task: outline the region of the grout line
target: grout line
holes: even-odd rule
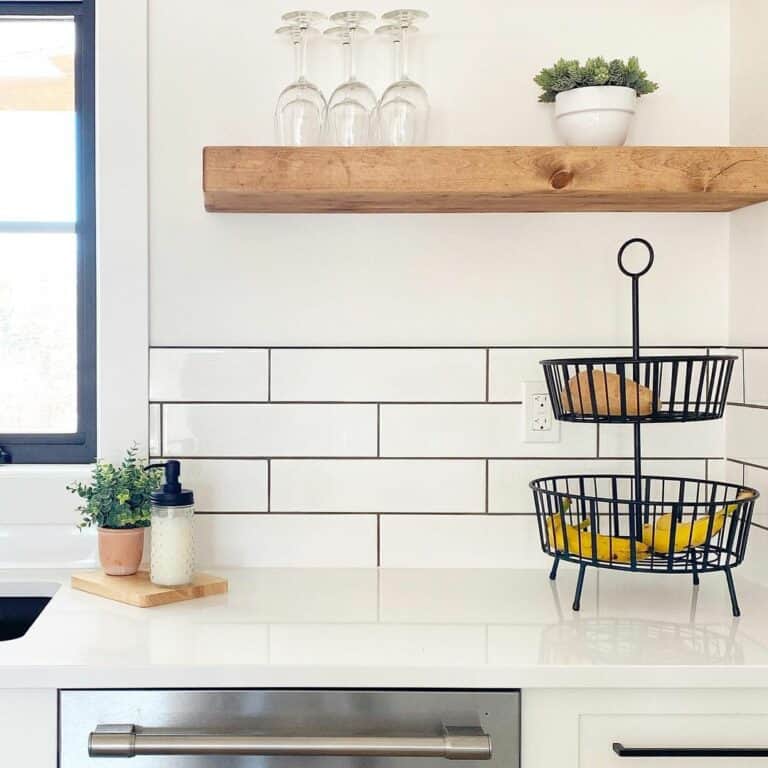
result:
[[[485,354],[485,401],[489,403],[490,381],[490,349],[486,347]]]
[[[600,425],[598,422],[596,425],[596,449],[595,458],[601,458],[600,453]]]
[[[709,481],[709,473],[710,475],[709,466],[710,459],[705,459],[704,462],[705,471],[704,472],[704,479],[705,481]]]
[[[377,562],[376,563],[377,567],[381,567],[381,515],[377,513],[376,518],[376,544],[377,548],[376,557]]]
[[[267,353],[267,376],[268,380],[267,382],[268,386],[267,391],[267,400],[271,402],[272,400],[272,350],[268,348]]]
[[[376,427],[376,455],[379,459],[381,456],[381,404],[377,404],[377,409],[376,418],[377,422]]]
[[[631,350],[631,345],[622,344],[606,345],[575,344],[541,345],[491,345],[479,343],[474,345],[314,345],[281,345],[277,344],[251,345],[150,345],[148,349],[173,350],[194,350],[198,349],[215,350],[277,350],[302,351],[333,350],[348,351],[387,350],[403,351],[420,350],[538,350],[559,349],[568,350],[572,349],[599,350]],[[700,344],[641,345],[641,350],[690,349],[707,351],[710,346]],[[732,346],[710,347],[716,349],[749,349],[768,350],[768,346]]]
[[[159,449],[159,455],[160,457],[164,456],[164,404],[160,402],[159,407],[159,438],[160,442]]]
[[[484,510],[485,514],[489,514],[489,459],[485,458],[485,487]]]
[[[289,510],[291,511],[277,510],[269,512],[262,510],[243,511],[219,510],[206,510],[195,510],[195,514],[211,516],[274,516],[278,515],[295,516],[346,516],[350,517],[361,516],[375,516],[379,518],[385,515],[410,517],[414,516],[429,517],[460,517],[475,518],[484,516],[482,512],[436,512],[412,511],[404,512],[394,511],[380,512],[361,510],[357,510],[353,512],[347,511]],[[524,518],[536,517],[536,512],[501,512],[490,515],[494,518],[499,517]]]
[[[768,466],[759,464],[752,462],[740,460],[738,459],[728,458],[725,460],[740,464],[744,467],[750,467],[764,470],[768,471]]]
[[[399,455],[389,456],[361,455],[230,455],[182,455],[174,454],[173,458],[181,460],[193,460],[222,461],[226,460],[259,461],[369,461],[373,460],[388,461],[456,461],[475,462],[479,460],[508,461],[591,461],[598,459],[602,461],[631,461],[633,456],[563,456],[543,455],[530,456],[498,455],[485,456],[477,455],[444,456],[426,455]],[[649,455],[642,458],[649,461],[693,461],[718,460],[722,457],[712,456],[657,456]],[[768,470],[768,466],[744,462],[737,459],[727,459],[742,464]]]
[[[203,405],[214,405],[218,406],[227,405],[370,405],[375,404],[412,406],[431,405],[447,406],[456,405],[522,405],[521,400],[498,401],[489,402],[482,400],[421,400],[417,401],[395,400],[269,400],[155,400],[149,401],[150,405],[158,404],[198,406]]]
[[[272,512],[271,493],[271,458],[267,458],[267,463],[267,512]]]
[[[761,410],[768,410],[768,405],[755,404],[747,403],[741,403],[728,401],[726,404],[733,407],[750,409]]]
[[[746,392],[746,365],[745,361],[746,353],[745,355],[746,350],[742,347],[741,352],[742,374],[742,402],[747,403]]]

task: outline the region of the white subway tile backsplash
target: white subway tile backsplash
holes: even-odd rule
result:
[[[745,391],[744,366],[744,350],[740,348],[730,347],[714,347],[709,350],[711,356],[733,356],[737,358],[734,364],[729,388],[727,394],[727,402],[743,403]]]
[[[271,467],[271,508],[273,512],[468,513],[484,512],[485,492],[485,463],[481,461],[373,460],[273,460]]]
[[[277,349],[272,351],[272,399],[278,401],[483,401],[485,397],[485,350],[479,349]]]
[[[645,425],[642,430],[642,447],[644,456],[650,458],[684,458],[688,457],[721,458],[725,456],[725,429],[723,420],[699,421],[701,422],[651,424]],[[599,457],[631,457],[633,453],[633,425],[613,424],[602,424],[599,429]]]
[[[725,459],[715,460],[711,459],[707,461],[708,473],[708,479],[718,482],[725,482],[737,484],[744,484],[743,464]]]
[[[149,404],[149,433],[148,442],[149,456],[153,457],[162,455],[161,408],[160,404]]]
[[[570,348],[491,349],[489,356],[489,401],[522,401],[522,383],[528,381],[544,381],[544,374],[540,361],[544,359],[625,355],[631,352],[630,347],[604,348]]]
[[[515,457],[538,456],[594,456],[596,449],[596,431],[594,425],[561,424],[561,442],[553,443],[526,443],[522,441],[522,406],[505,404],[459,404],[455,405],[385,405],[381,407],[381,456],[422,457]]]
[[[195,520],[196,562],[201,567],[374,567],[377,562],[377,523],[375,515],[198,515]]]
[[[267,462],[263,460],[236,459],[232,460],[206,460],[186,459],[182,461],[181,478],[183,486],[194,491],[196,510],[200,512],[266,512],[268,508],[268,475]]]
[[[528,483],[535,477],[571,473],[630,473],[632,444],[631,426],[605,425],[598,430],[594,425],[561,423],[561,440],[556,443],[527,443],[522,438],[522,406],[517,402],[523,380],[540,379],[540,358],[595,354],[596,349],[490,349],[486,376],[486,349],[276,349],[271,352],[271,402],[221,402],[238,394],[217,389],[215,369],[233,371],[229,350],[219,350],[196,385],[209,388],[197,392],[215,402],[167,402],[150,405],[151,452],[183,458],[183,483],[196,491],[199,519],[200,562],[205,565],[332,566],[383,565],[389,567],[546,567],[550,560],[541,553],[537,524]],[[683,425],[649,425],[644,428],[645,473],[705,477],[707,457],[725,456],[723,424],[717,421]],[[164,398],[193,396],[181,383],[178,390],[164,389]],[[625,348],[602,349],[599,354],[625,354]],[[485,403],[487,377],[489,399],[503,401]],[[718,462],[713,462],[712,477],[719,471]]]
[[[490,351],[489,366],[489,392],[491,401],[522,400],[522,383],[528,381],[537,381],[544,382],[544,375],[541,363],[543,359],[611,357],[630,356],[632,347],[597,348],[577,348],[496,349]],[[643,347],[640,355],[669,356],[692,355],[707,356],[707,347],[675,348]],[[669,398],[670,380],[664,379],[660,396],[665,400]],[[682,394],[682,380],[678,385],[677,396]],[[733,354],[730,350],[722,354]]]
[[[287,456],[376,456],[377,413],[376,405],[237,404],[164,405],[164,454],[190,457]]]
[[[744,367],[745,375],[744,390],[745,394],[744,403],[768,405],[768,349],[745,349],[744,354]]]
[[[268,352],[263,349],[163,349],[150,349],[150,400],[157,401],[263,401],[268,399]]]
[[[529,460],[497,460],[489,462],[489,513],[526,514],[535,513],[532,492],[528,485],[532,479],[557,475],[586,474],[633,474],[632,461],[628,459],[560,459],[546,460],[533,459]],[[705,478],[706,464],[704,460],[687,460],[655,461],[643,461],[643,474]]]
[[[385,567],[405,568],[544,568],[551,564],[551,559],[542,553],[536,517],[532,515],[500,516],[490,515],[465,516],[420,515],[383,515],[381,519],[381,565]]]
[[[768,469],[759,468],[751,466],[744,466],[744,484],[748,487],[756,489],[761,495],[755,502],[753,519],[763,525],[768,524]]]
[[[768,466],[768,441],[766,437],[768,433],[768,409],[732,405],[727,407],[726,417],[727,433],[727,458]]]

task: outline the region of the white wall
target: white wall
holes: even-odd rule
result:
[[[753,556],[748,563],[751,572],[763,578],[768,577],[768,571],[762,558],[754,556],[768,544],[768,407],[768,325],[766,321],[764,287],[768,282],[768,204],[760,204],[732,214],[730,236],[729,343],[743,359],[743,386],[732,392],[727,414],[727,470],[730,477],[758,489],[764,496],[756,504],[757,526],[753,527],[750,548]],[[768,145],[768,114],[757,85],[768,79],[768,51],[765,31],[768,27],[768,4],[757,0],[733,0],[731,31],[731,143],[735,145]]]
[[[643,342],[656,345],[719,346],[727,342],[728,217],[720,214],[681,215],[595,214],[586,215],[366,216],[215,215],[204,213],[201,191],[201,148],[207,144],[271,144],[273,104],[291,74],[290,51],[272,33],[284,3],[231,0],[222,14],[189,0],[150,3],[150,256],[152,436],[155,453],[185,457],[187,479],[199,494],[202,557],[212,563],[461,566],[542,565],[526,483],[537,474],[584,467],[625,469],[631,446],[624,431],[564,425],[559,444],[535,445],[520,441],[520,381],[542,376],[536,362],[554,347],[629,344],[629,287],[615,267],[616,249],[628,236],[645,235],[657,246],[657,266],[643,282]],[[555,144],[550,105],[539,104],[532,76],[559,56],[638,56],[661,91],[642,99],[631,142],[646,144],[724,144],[729,138],[729,6],[725,0],[645,3],[641,14],[632,2],[454,2],[425,4],[431,16],[415,46],[412,74],[427,87],[434,109],[431,141],[450,144]],[[649,433],[647,448],[660,472],[706,474],[708,461],[724,454],[723,424],[711,423]],[[340,74],[339,57],[334,45],[319,41],[310,52],[310,74],[328,93]],[[380,92],[390,71],[386,43],[370,39],[362,50],[360,74]],[[696,78],[679,62],[686,53],[696,57]],[[375,1],[361,6],[380,13],[390,7]]]
[[[623,469],[629,446],[623,434],[564,427],[562,443],[536,448],[519,440],[520,380],[539,376],[536,361],[558,346],[626,345],[629,340],[629,288],[615,268],[615,251],[625,238],[641,234],[655,243],[658,263],[642,283],[644,344],[704,348],[750,341],[728,335],[729,215],[673,214],[341,216],[213,215],[202,210],[201,149],[206,144],[271,144],[272,112],[278,92],[290,79],[290,50],[271,33],[287,5],[274,1],[230,0],[214,13],[202,0],[148,0],[150,336],[150,452],[185,456],[185,479],[198,492],[202,560],[218,564],[372,565],[541,565],[525,484],[534,475],[581,468]],[[412,75],[426,86],[433,104],[432,142],[451,144],[555,144],[550,105],[539,104],[532,75],[558,57],[637,56],[662,89],[641,100],[630,144],[727,144],[751,95],[728,80],[749,58],[731,57],[731,44],[749,51],[748,17],[757,1],[734,0],[734,16],[746,20],[731,30],[728,0],[695,0],[632,2],[453,1],[423,5],[432,15],[414,44]],[[131,316],[123,287],[141,300],[143,205],[142,109],[144,0],[121,0],[102,10],[103,56],[119,57],[120,64],[102,69],[103,123],[112,152],[124,141],[126,155],[102,165],[101,185],[110,214],[103,222],[101,262],[115,279],[103,283],[100,299],[110,321],[102,335],[104,430],[111,455],[142,429],[147,387],[143,316],[128,336],[115,319]],[[649,435],[648,452],[659,471],[699,474],[735,471],[714,461],[725,454],[722,422]],[[72,525],[71,503],[34,504],[6,474],[0,492],[0,522]],[[380,92],[390,72],[386,43],[371,39],[361,51],[360,74]],[[340,75],[338,50],[320,41],[310,53],[310,73],[328,94]],[[380,13],[391,6],[365,1],[360,6]],[[130,344],[129,364],[113,353]],[[69,561],[85,558],[82,538]],[[758,290],[750,278],[746,264],[745,290]],[[341,353],[319,347],[361,347]],[[12,545],[0,557],[8,565]],[[742,327],[755,328],[754,314]]]

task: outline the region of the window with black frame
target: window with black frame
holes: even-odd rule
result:
[[[93,461],[96,453],[95,206],[94,143],[94,1],[0,2],[0,463],[69,463]]]

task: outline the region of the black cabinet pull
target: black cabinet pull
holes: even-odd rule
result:
[[[739,748],[735,747],[707,748],[655,747],[627,747],[618,742],[614,742],[612,746],[615,753],[620,757],[697,758],[720,758],[727,757],[736,758],[759,757],[768,757],[768,747],[749,747]]]

